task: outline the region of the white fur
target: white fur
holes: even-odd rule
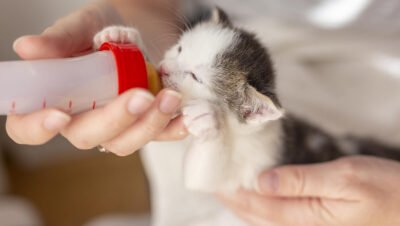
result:
[[[116,26],[110,26],[105,28],[101,31],[97,33],[94,37],[93,41],[93,45],[94,49],[99,49],[103,43],[107,42],[122,43],[133,43],[137,45],[141,50],[145,51],[144,45],[139,32],[138,31],[138,30],[132,27]]]
[[[277,162],[280,148],[281,130],[281,126],[279,121],[271,122],[261,129],[256,127],[239,123],[234,115],[228,114],[225,119],[219,118],[217,121],[221,123],[217,134],[211,136],[207,133],[202,136],[196,136],[187,152],[184,163],[185,167],[185,184],[191,189],[210,192],[220,191],[229,192],[234,192],[241,187],[250,190],[257,190],[257,179],[262,171],[271,167]]]
[[[216,136],[218,132],[218,123],[217,119],[215,115],[216,113],[212,106],[209,102],[202,100],[196,100],[192,101],[188,101],[182,110],[182,114],[184,117],[184,123],[190,133],[196,137],[209,137]]]
[[[187,152],[184,163],[185,184],[189,189],[211,192],[220,191],[233,192],[240,188],[253,190],[257,188],[257,178],[261,171],[273,166],[277,161],[277,152],[280,147],[280,141],[281,128],[279,122],[269,122],[282,117],[281,113],[266,97],[265,112],[260,112],[250,119],[252,123],[248,124],[240,123],[235,115],[223,105],[214,104],[222,101],[212,92],[212,77],[216,75],[218,69],[214,66],[218,55],[222,53],[236,41],[236,34],[234,30],[222,26],[216,22],[208,22],[197,26],[191,31],[184,33],[178,44],[167,52],[161,66],[166,75],[162,77],[165,84],[176,88],[184,94],[185,100],[183,110],[184,122],[194,139]],[[192,78],[188,72],[193,72],[200,79],[201,83]],[[264,101],[254,93],[254,97],[260,102]],[[259,107],[264,104],[258,103]]]
[[[152,215],[153,217],[152,226],[245,226],[249,226],[228,210],[215,198],[214,194],[195,192],[185,187],[183,181],[183,169],[182,164],[191,138],[184,141],[176,142],[154,142],[147,145],[141,154],[148,178],[151,184],[152,208]]]
[[[186,98],[191,99],[198,98],[211,100],[214,98],[211,93],[202,86],[192,79],[188,72],[191,72],[197,75],[206,85],[210,85],[209,82],[215,73],[214,69],[211,66],[215,61],[217,54],[228,47],[235,39],[235,34],[232,30],[223,28],[219,25],[210,23],[205,23],[196,27],[188,32],[184,33],[178,44],[167,51],[163,60],[160,65],[170,74],[170,79],[163,79],[164,83],[171,85],[177,88],[183,93]],[[182,48],[182,52],[178,53],[179,46]]]

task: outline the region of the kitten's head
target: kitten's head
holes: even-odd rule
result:
[[[160,65],[160,72],[165,86],[178,90],[188,99],[205,99],[216,103],[235,113],[241,122],[252,123],[261,123],[277,119],[282,116],[279,102],[275,94],[275,87],[274,70],[267,51],[252,34],[234,27],[225,13],[220,8],[215,8],[209,19],[198,24],[191,29],[183,33],[178,43],[166,52],[164,59]]]

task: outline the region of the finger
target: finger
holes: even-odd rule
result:
[[[159,141],[166,141],[181,140],[188,136],[189,133],[188,132],[183,122],[183,118],[184,117],[180,116],[171,121],[161,134],[158,136],[156,140]]]
[[[62,131],[62,135],[68,139],[73,145],[80,149],[90,149],[115,137],[131,126],[140,116],[150,108],[155,98],[147,91],[140,89],[134,89],[125,93],[115,100],[103,108],[98,109],[81,114],[73,118],[73,119],[69,126]]]
[[[182,97],[180,94],[172,90],[163,90],[158,96],[152,107],[148,112],[127,130],[114,139],[102,145],[107,149],[119,156],[126,156],[138,150],[150,141],[155,139],[167,126],[170,121],[181,105]]]
[[[106,18],[107,11],[105,7],[98,7],[88,6],[81,10],[61,19],[47,29],[41,35],[21,37],[14,42],[14,50],[21,58],[26,59],[52,58],[63,57],[67,57],[91,48],[92,44],[92,39],[96,32],[98,31],[108,24],[107,18]]]
[[[312,199],[308,198],[302,199],[285,199],[273,198],[265,196],[261,196],[255,193],[241,191],[233,196],[222,196],[222,199],[227,206],[243,215],[252,216],[252,221],[262,221],[261,218],[266,222],[272,222],[282,226],[289,225],[326,225],[326,223],[332,221],[333,214],[323,206],[324,204],[321,199]],[[326,202],[335,202],[329,200]]]
[[[349,177],[349,167],[343,167],[337,160],[332,162],[310,165],[288,166],[279,167],[270,171],[263,173],[259,179],[259,188],[262,193],[272,195],[286,197],[315,197],[353,201],[357,198],[357,192],[354,192],[354,189],[358,189],[357,184],[359,183],[353,177]]]
[[[237,213],[241,215],[250,215],[248,214],[257,215],[262,215],[263,218],[268,219],[276,219],[276,215],[273,213],[272,208],[269,212],[268,210],[271,206],[270,202],[267,202],[266,198],[258,195],[258,199],[254,197],[252,193],[241,191],[237,193],[232,195],[220,194],[219,197],[226,206],[233,210]],[[278,209],[274,209],[274,211],[279,211]],[[278,206],[275,207],[278,208]]]
[[[20,144],[33,145],[37,145],[44,144],[58,134],[71,120],[70,116],[62,112],[52,109],[47,109],[42,111],[26,115],[14,115],[8,116],[6,124],[6,129],[8,134],[16,143]]]

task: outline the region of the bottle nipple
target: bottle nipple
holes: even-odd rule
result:
[[[159,75],[157,71],[154,66],[150,63],[147,62],[146,65],[147,69],[148,83],[148,87],[149,91],[155,95],[163,88],[162,85],[162,83]]]

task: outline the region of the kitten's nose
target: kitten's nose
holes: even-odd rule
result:
[[[161,76],[169,76],[169,74],[164,65],[161,65],[159,69],[159,72]]]

